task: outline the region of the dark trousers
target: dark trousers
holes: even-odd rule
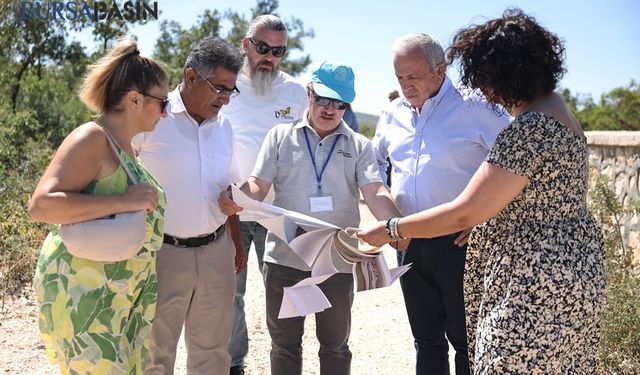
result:
[[[297,317],[282,319],[278,319],[279,311],[283,296],[283,287],[289,287],[310,276],[311,273],[271,263],[265,262],[263,268],[263,273],[265,280],[265,288],[267,324],[272,343],[270,354],[272,375],[297,375],[302,374],[302,339],[304,332],[304,323],[305,317]],[[351,308],[354,296],[353,289],[353,278],[351,274],[338,273],[318,285],[333,307],[315,314],[316,334],[320,347],[318,355],[320,364],[320,375],[349,375],[352,356],[348,343],[351,325]]]
[[[455,350],[455,361],[456,375],[469,374],[469,370],[463,290],[463,279],[466,247],[459,247],[453,243],[455,236],[444,236],[431,239],[412,239],[410,244],[404,255],[403,264],[413,263],[411,269],[400,278],[411,330],[415,340],[416,356],[416,375],[426,374],[433,375],[449,374],[448,349],[447,338]]]

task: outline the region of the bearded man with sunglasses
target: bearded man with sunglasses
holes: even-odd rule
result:
[[[315,217],[343,228],[359,226],[359,197],[361,192],[371,212],[382,221],[393,216],[398,210],[381,180],[372,146],[366,138],[350,129],[342,118],[348,103],[352,102],[355,97],[353,70],[346,65],[326,62],[313,72],[307,91],[309,108],[302,119],[291,124],[279,124],[268,132],[251,176],[241,189],[254,199],[263,200],[273,184],[275,194],[274,205]],[[270,355],[272,375],[294,375],[302,373],[302,339],[304,327],[304,317],[277,319],[285,287],[289,287],[310,276],[310,268],[282,241],[268,232],[264,260],[264,274],[266,301],[267,324],[272,342]],[[351,266],[343,261],[335,251],[332,255],[338,273],[318,285],[331,304],[331,308],[315,314],[316,332],[319,343],[320,374],[349,375],[352,355],[348,345],[351,323],[351,308],[354,296]],[[218,200],[222,212],[231,215],[240,212],[240,208],[224,192]]]
[[[235,151],[239,158],[241,180],[245,182],[253,169],[262,143],[268,131],[277,124],[292,122],[301,118],[307,106],[307,98],[304,86],[288,74],[280,70],[280,65],[286,52],[287,36],[286,26],[281,19],[274,15],[260,15],[249,24],[247,33],[243,40],[244,63],[236,83],[242,94],[227,105],[221,111],[231,122],[235,138]],[[248,268],[244,270],[236,275],[236,290],[234,306],[232,334],[229,346],[229,351],[232,358],[230,375],[244,374],[244,359],[248,352],[248,332],[245,318],[244,303]],[[253,242],[260,272],[262,272],[264,250],[267,230],[250,216],[240,215],[240,227],[242,244],[247,257]],[[265,200],[270,202],[273,194]]]
[[[232,310],[235,288],[235,274],[245,268],[246,258],[239,239],[238,216],[228,216],[221,212],[215,202],[220,192],[225,190],[230,183],[240,181],[240,177],[231,123],[218,113],[239,91],[235,86],[237,75],[242,65],[242,54],[229,42],[216,38],[204,38],[190,52],[186,59],[183,80],[168,96],[167,115],[152,132],[144,133],[134,139],[134,145],[140,157],[165,188],[167,203],[165,214],[164,243],[157,257],[158,291],[156,315],[151,330],[151,343],[144,374],[173,374],[177,344],[184,324],[187,353],[187,373],[225,375],[229,373],[230,357],[227,350],[232,324]]]

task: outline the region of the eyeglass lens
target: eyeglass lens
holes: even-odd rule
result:
[[[286,52],[286,46],[272,47],[263,42],[257,42],[252,38],[248,39],[254,44],[257,54],[264,55],[270,52],[271,51],[274,57],[283,57]]]
[[[240,92],[235,85],[232,89],[229,89],[223,86],[214,84],[210,82],[207,78],[194,69],[195,72],[216,94],[221,95],[225,95],[230,97],[234,97],[240,93]]]
[[[347,105],[347,103],[342,101],[318,96],[314,94],[315,101],[317,105],[323,106],[327,106],[331,103],[335,110],[342,110],[346,109]]]
[[[223,95],[235,96],[239,92],[235,86],[233,89],[227,89],[226,87],[218,85],[212,85],[217,91],[218,94]]]
[[[161,112],[164,112],[167,105],[169,101],[168,98],[163,98],[157,97],[153,95],[146,93],[142,93],[142,94],[150,97],[159,101],[160,102],[160,106]]]

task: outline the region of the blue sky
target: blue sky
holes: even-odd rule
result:
[[[352,66],[356,75],[356,98],[353,104],[355,111],[378,114],[387,101],[388,91],[398,88],[392,65],[390,47],[397,37],[410,32],[423,32],[439,39],[447,47],[458,28],[499,16],[509,6],[518,6],[565,40],[567,73],[561,83],[562,87],[568,88],[574,93],[591,94],[596,100],[603,93],[617,87],[628,85],[631,79],[640,80],[640,1],[632,0],[586,1],[555,0],[507,1],[460,0],[454,1],[395,1],[313,0],[279,0],[279,13],[285,20],[293,16],[302,20],[305,26],[314,30],[315,38],[305,40],[305,52],[310,54],[313,61],[312,67],[327,59],[342,61]],[[208,0],[173,1],[157,0],[162,13],[160,19],[175,20],[186,28],[194,24],[205,9],[217,9],[222,12],[230,8],[246,15],[255,4],[256,0],[236,0],[230,1]],[[159,32],[159,21],[131,29],[131,33],[137,37],[143,54],[151,54]],[[457,82],[457,72],[450,67],[448,74]],[[309,72],[298,76],[303,83],[308,82]]]

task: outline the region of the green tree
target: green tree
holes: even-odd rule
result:
[[[160,28],[161,32],[154,49],[154,58],[164,63],[169,73],[171,81],[171,87],[175,86],[182,78],[182,73],[185,59],[192,47],[201,39],[208,36],[215,37],[219,37],[221,18],[220,13],[216,10],[206,10],[203,14],[198,17],[197,24],[186,30],[181,27],[180,24],[174,21],[162,21]]]
[[[628,86],[616,88],[607,93],[602,95],[597,103],[589,96],[584,96],[579,94],[575,96],[567,89],[562,90],[560,93],[578,119],[585,130],[617,130],[640,131],[640,85],[636,81],[632,80]]]
[[[25,19],[15,15],[20,10],[15,3],[3,2],[0,6],[0,62],[3,68],[0,73],[0,81],[3,87],[8,87],[0,95],[2,101],[9,101],[12,111],[16,110],[23,79],[31,69],[36,68],[37,74],[41,76],[42,66],[48,62],[58,63],[66,57],[66,48],[65,39],[67,31],[63,23],[51,22],[37,18]]]
[[[616,88],[606,94],[602,95],[598,104],[588,103],[578,114],[578,118],[588,130],[623,130],[636,131],[640,130],[640,85],[636,82],[632,80],[628,87],[624,87]]]
[[[216,10],[205,10],[203,14],[199,16],[195,25],[188,29],[183,29],[176,21],[163,21],[160,26],[161,32],[154,49],[154,58],[164,62],[171,74],[172,86],[176,84],[182,79],[184,60],[195,43],[205,36],[222,37],[239,46],[245,34],[250,20],[261,14],[274,14],[279,16],[277,11],[278,5],[278,0],[259,0],[255,7],[251,9],[251,14],[249,18],[244,15],[230,9],[223,12]],[[291,55],[301,54],[304,49],[303,39],[315,36],[312,29],[305,29],[302,21],[293,17],[288,20],[283,19],[288,28],[288,39],[287,46],[289,51],[282,62],[282,69],[293,75],[299,74],[312,62],[308,54],[295,57]],[[231,24],[227,31],[225,24]]]
[[[577,108],[578,106],[578,99],[577,97],[572,95],[570,90],[567,88],[563,88],[558,92],[562,97],[565,102],[569,108],[574,114],[578,112]]]
[[[97,22],[86,17],[79,17],[74,21],[70,23],[72,29],[76,31],[81,31],[90,30],[95,42],[99,44],[100,48],[96,53],[103,56],[114,41],[123,36],[127,35],[130,27],[136,24],[145,24],[154,18],[134,20],[123,18],[125,17],[123,5],[124,1],[106,0],[100,0],[96,6],[96,0],[87,0],[86,3],[92,9],[98,9],[98,17],[105,17]],[[77,3],[82,4],[79,0]],[[119,12],[111,12],[116,10]]]

